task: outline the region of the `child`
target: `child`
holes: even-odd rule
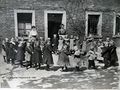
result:
[[[42,56],[42,51],[41,50],[39,41],[35,41],[34,46],[33,55],[32,56],[32,60],[34,60],[35,68],[36,70],[40,69],[41,65],[43,61]]]
[[[74,40],[73,35],[71,35],[70,40],[70,48],[71,52],[73,52],[74,46],[74,42],[75,38]]]
[[[67,71],[68,67],[70,64],[68,54],[69,56],[69,51],[67,49],[68,46],[65,44],[64,44],[61,51],[60,51],[57,64],[61,66],[62,67],[62,71]]]
[[[57,53],[58,45],[58,39],[56,34],[54,34],[52,41],[52,46],[55,53]]]
[[[75,64],[76,67],[76,70],[79,71],[80,58],[80,51],[77,46],[76,44],[74,47],[75,54],[74,52],[74,61],[76,62],[76,66]]]
[[[95,69],[95,63],[96,55],[94,51],[94,47],[91,47],[91,48],[88,52],[86,56],[88,57],[88,69]]]
[[[76,36],[75,39],[75,46],[76,44],[79,49],[80,49],[80,40],[78,36]]]
[[[8,56],[10,57],[8,57],[9,61],[13,62],[10,64],[14,65],[15,61],[15,57],[17,50],[16,52],[15,44],[16,46],[14,39],[13,37],[10,42],[9,52]]]
[[[59,52],[61,50],[63,45],[63,41],[64,41],[62,37],[59,37],[59,41],[57,42],[59,42],[58,47]]]
[[[44,38],[42,37],[40,37],[40,46],[42,51],[43,51],[44,43]]]
[[[58,32],[59,38],[60,36],[64,39],[66,35],[66,31],[64,27],[64,24],[62,24],[61,23],[60,28]]]
[[[43,49],[43,60],[44,62],[47,66],[46,70],[50,70],[50,66],[54,64],[53,61],[52,52],[54,52],[51,46],[51,43],[49,39],[48,39],[45,44],[44,48]]]
[[[27,68],[26,66],[27,70],[29,66],[32,67],[32,59],[33,49],[30,43],[31,42],[27,42],[27,45],[25,51],[26,49],[25,55],[25,59],[27,62]]]
[[[96,51],[97,57],[97,59],[99,62],[103,62],[103,58],[101,53],[102,53],[103,44],[100,42],[98,42],[97,49],[97,53]]]

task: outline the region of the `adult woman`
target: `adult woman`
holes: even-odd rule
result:
[[[69,52],[67,48],[68,46],[65,44],[64,44],[61,51],[60,52],[57,64],[61,66],[62,67],[62,71],[67,71],[67,68],[70,64],[68,54],[69,56]]]
[[[53,50],[51,46],[50,40],[47,40],[44,46],[43,51],[43,60],[44,62],[47,66],[47,70],[49,70],[49,68],[52,64],[53,66],[53,59],[52,54]]]
[[[38,68],[40,69],[40,67],[43,61],[43,59],[42,59],[42,52],[40,47],[40,42],[39,41],[35,41],[35,43],[34,43],[34,50],[33,51],[32,59],[34,64],[35,64],[35,69],[37,70]],[[39,67],[38,67],[39,66]]]

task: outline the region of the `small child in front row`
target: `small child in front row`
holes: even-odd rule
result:
[[[70,38],[70,49],[71,53],[73,53],[74,47],[74,42],[75,40],[73,35],[71,35]]]
[[[79,70],[79,64],[81,67],[80,63],[81,64],[80,60],[81,62],[80,57],[80,50],[76,44],[74,47],[75,54],[74,52],[74,56],[75,66],[75,68],[78,72]]]
[[[95,63],[96,55],[94,51],[94,47],[91,47],[86,56],[88,57],[88,69],[95,69],[96,67],[95,68]]]

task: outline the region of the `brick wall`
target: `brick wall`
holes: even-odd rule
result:
[[[118,3],[120,2],[116,2],[119,0],[110,0],[108,3],[108,0],[105,3],[105,0],[86,0],[86,2],[82,2],[83,0],[48,0],[0,0],[0,36],[4,37],[2,38],[6,37],[10,38],[15,36],[15,31],[14,14],[14,9],[31,10],[35,10],[35,14],[36,24],[38,31],[38,32],[40,36],[44,36],[44,10],[66,10],[67,18],[67,29],[70,35],[71,34],[76,34],[72,27],[74,27],[71,25],[72,21],[70,19],[73,13],[74,16],[75,14],[75,19],[74,19],[76,23],[75,26],[77,26],[81,24],[81,22],[86,22],[85,21],[85,12],[83,11],[83,7],[87,9],[84,10],[89,11],[96,11],[103,12],[103,16],[102,33],[103,36],[112,36],[113,28],[113,9],[115,9],[118,13],[119,11],[119,7]],[[80,30],[84,33],[85,31],[85,23],[81,25],[84,25],[77,28]],[[111,3],[114,3],[111,6],[107,5]],[[74,3],[78,1],[79,1],[80,4]],[[85,34],[81,34],[83,38],[83,36]],[[70,9],[74,8],[73,11]],[[112,6],[113,5],[115,6]],[[74,12],[75,11],[77,12]]]

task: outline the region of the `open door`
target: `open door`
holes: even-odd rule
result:
[[[63,14],[53,13],[48,13],[47,18],[48,16],[48,36],[49,38],[53,38],[53,34],[57,34],[58,36],[58,31],[60,27],[61,23],[62,25],[62,20]]]

